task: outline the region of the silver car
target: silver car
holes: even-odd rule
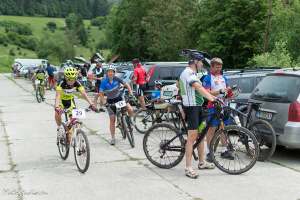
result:
[[[273,110],[278,113],[274,115],[262,112],[256,112],[255,117],[267,120],[271,123],[276,133],[277,137],[277,144],[284,146],[288,148],[295,148],[300,149],[300,70],[296,71],[290,70],[282,70],[269,74],[260,82],[254,90],[251,96],[249,101],[260,102],[263,109]]]

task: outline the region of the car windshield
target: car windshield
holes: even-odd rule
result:
[[[251,96],[253,99],[269,101],[280,102],[284,103],[285,102],[292,102],[296,100],[300,92],[300,79],[299,77],[287,76],[268,76],[262,80],[258,85],[253,92]]]
[[[253,90],[255,86],[254,77],[244,78],[246,77],[242,77],[238,78],[229,78],[229,84],[232,88],[233,85],[237,85],[240,89],[242,93],[251,93]]]

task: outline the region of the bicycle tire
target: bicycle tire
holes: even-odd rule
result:
[[[152,111],[146,111],[141,109],[135,113],[133,120],[134,122],[134,126],[138,133],[145,134],[150,127],[153,126],[154,122],[154,118],[153,113]],[[142,115],[143,111],[144,113],[145,111],[147,116]],[[146,119],[149,118],[151,119]],[[143,127],[144,124],[144,129]]]
[[[117,118],[117,122],[121,124],[118,124],[119,127],[118,127],[121,133],[123,139],[125,140],[126,138],[126,134],[124,130],[124,126],[123,125],[121,116],[118,114]]]
[[[165,123],[159,123],[161,124],[156,124],[149,129],[145,134],[143,140],[143,149],[146,156],[149,161],[154,165],[160,168],[167,169],[173,168],[181,162],[185,154],[185,142],[183,137],[177,129],[169,124]],[[158,161],[154,159],[153,155],[155,155],[156,154],[151,155],[150,148],[150,139],[152,135],[156,134],[156,130],[160,128],[164,128],[170,131],[166,134],[170,137],[172,132],[176,138],[176,141],[178,145],[178,154],[177,159],[176,157],[174,161],[168,163],[158,162]],[[152,145],[154,146],[158,146],[159,150],[154,152],[164,152],[161,148],[163,142],[169,142],[167,141],[161,140],[160,142],[159,140],[159,145]],[[162,162],[162,155],[158,156]],[[163,156],[168,155],[166,152]]]
[[[70,145],[67,142],[67,137],[66,133],[64,133],[62,138],[58,138],[57,144],[60,157],[64,160],[66,160],[68,158],[69,154]]]
[[[135,143],[133,133],[133,127],[132,129],[130,119],[128,115],[123,115],[122,118],[122,122],[124,129],[124,131],[128,139],[130,145],[133,149],[135,147]]]
[[[270,159],[274,153],[276,149],[277,142],[276,141],[276,134],[271,124],[268,122],[264,120],[256,120],[250,124],[249,129],[256,137],[259,144],[260,153],[258,159],[260,161],[265,161]],[[261,148],[264,146],[265,148]],[[267,146],[268,149],[266,149]],[[264,128],[261,127],[263,126]]]
[[[74,152],[75,162],[78,169],[80,173],[84,173],[88,170],[90,163],[90,148],[88,139],[85,133],[85,132],[80,129],[78,129],[76,133],[76,137],[74,145]],[[82,135],[82,139],[84,140],[85,146],[86,157],[86,161],[83,167],[79,165],[78,160],[79,153],[82,153],[76,151],[76,148],[78,144],[78,138],[76,138],[80,135]],[[80,142],[82,142],[81,140]]]
[[[40,93],[40,85],[38,85],[36,89],[36,99],[38,103],[41,103],[42,99]]]
[[[247,129],[246,128],[234,125],[229,125],[231,126],[225,126],[224,130],[218,130],[214,135],[210,144],[209,149],[210,150],[213,163],[215,164],[217,168],[224,172],[232,175],[236,175],[244,173],[251,169],[255,164],[258,158],[259,154],[259,150],[258,143],[254,134]],[[222,156],[220,156],[220,158],[226,161],[229,161],[228,168],[225,168],[225,163],[223,166],[218,158],[217,160],[216,157],[216,147],[222,139],[222,133],[224,136],[224,132],[228,134],[235,134],[239,136],[239,140],[238,141],[246,147],[246,157],[248,156],[250,159],[250,163],[243,168],[237,169],[234,166],[234,169],[229,169],[230,163],[231,163],[230,159],[222,158]],[[240,165],[241,163],[239,157],[240,157],[237,151],[241,149],[235,148],[230,149],[235,152],[234,153],[234,161],[238,160]],[[249,145],[249,141],[254,143],[253,144],[254,149],[248,149],[250,148],[246,146]],[[222,144],[223,149],[222,150],[224,154],[224,144]],[[228,149],[228,145],[226,145],[226,152]],[[227,140],[229,137],[225,139]],[[222,151],[221,154],[222,155]]]

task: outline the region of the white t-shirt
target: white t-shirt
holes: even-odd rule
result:
[[[196,73],[189,67],[186,67],[184,71],[181,73],[179,83],[180,89],[180,93],[182,97],[183,105],[186,106],[202,106],[202,105],[204,101],[203,97],[195,90],[192,86],[193,83],[197,82],[200,84],[201,84],[199,78],[198,78]]]

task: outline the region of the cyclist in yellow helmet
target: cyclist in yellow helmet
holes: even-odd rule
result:
[[[74,99],[74,94],[78,92],[80,92],[83,98],[90,104],[90,108],[95,111],[95,107],[92,102],[88,97],[86,92],[84,88],[78,80],[77,81],[78,72],[75,68],[71,67],[66,67],[64,71],[64,79],[60,82],[56,88],[55,110],[55,119],[58,127],[57,131],[59,131],[63,129],[61,119],[62,110],[64,109],[68,109],[71,111],[76,107]]]
[[[46,73],[45,69],[44,69],[41,64],[36,71],[34,73],[31,80],[32,80],[33,86],[35,91],[36,89],[35,80],[38,80],[40,85],[43,85],[41,86],[45,87]]]

